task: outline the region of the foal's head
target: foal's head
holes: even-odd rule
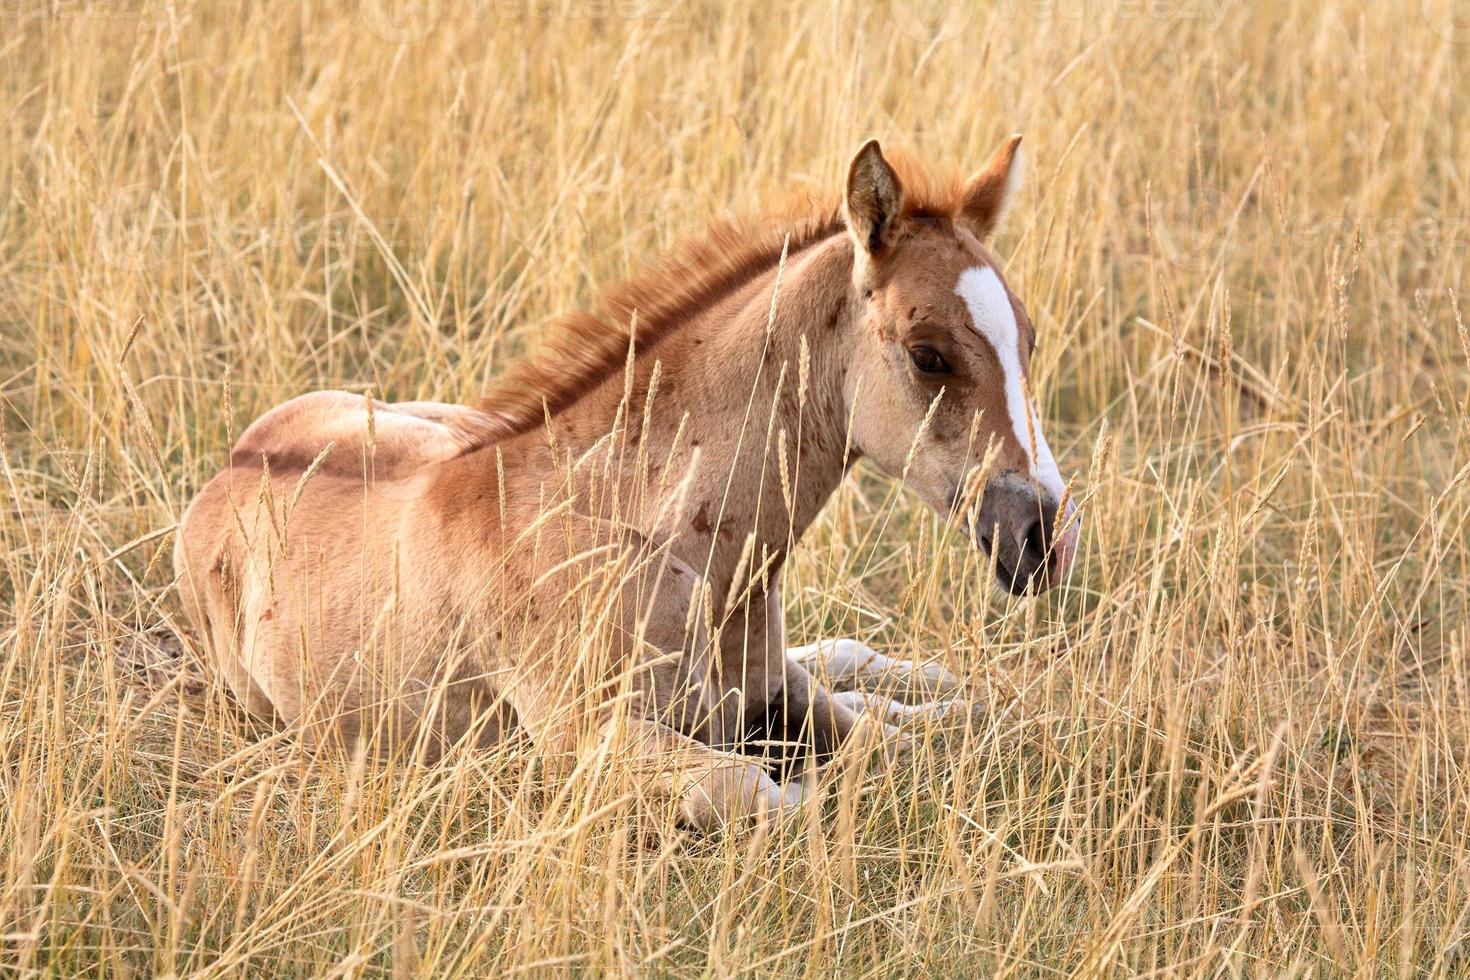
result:
[[[998,585],[1016,594],[1042,591],[1062,581],[1078,536],[1059,473],[1034,411],[1028,379],[1037,334],[1021,302],[1010,290],[983,242],[1001,220],[1019,179],[1018,136],[982,171],[957,188],[952,201],[921,201],[909,192],[873,140],[851,162],[846,189],[846,216],[854,244],[854,281],[862,301],[845,390],[855,446],[890,474],[899,475],[932,507],[955,516],[964,532],[994,558]],[[977,508],[972,474],[990,445],[994,454]]]

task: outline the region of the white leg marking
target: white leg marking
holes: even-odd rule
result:
[[[949,695],[962,686],[962,680],[937,661],[920,663],[886,656],[857,641],[843,638],[788,649],[788,657],[828,683],[846,686],[855,685],[871,689],[887,689],[914,698],[932,699]]]
[[[816,791],[816,775],[813,769],[807,768],[799,775],[786,782],[782,787],[782,805],[788,807],[802,806]]]
[[[844,638],[821,641],[808,645],[788,649],[788,656],[818,675],[825,674],[830,681],[845,681],[883,667],[891,660],[856,640]]]
[[[917,720],[942,718],[971,710],[972,702],[962,698],[949,699],[917,704],[908,704],[879,695],[860,691],[845,691],[832,694],[831,699],[842,704],[856,713],[864,713],[882,717],[889,725],[900,725]]]
[[[861,690],[848,690],[829,693],[829,698],[832,702],[842,705],[858,715],[869,712],[872,708],[871,696]]]
[[[895,660],[889,676],[900,680],[910,694],[930,698],[944,697],[960,689],[963,684],[962,680],[937,661],[918,663],[911,661]]]

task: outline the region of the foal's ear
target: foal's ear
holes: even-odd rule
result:
[[[1021,135],[1012,135],[986,168],[969,178],[964,187],[961,215],[977,237],[983,240],[993,233],[1003,220],[1015,198],[1015,193],[1020,186],[1023,167],[1023,155],[1020,148]]]
[[[884,247],[884,233],[898,217],[902,202],[902,187],[897,175],[882,154],[878,141],[874,139],[865,143],[851,162],[848,173],[845,202],[848,227],[857,245],[873,257],[881,254]]]

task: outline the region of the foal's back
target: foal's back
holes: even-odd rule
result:
[[[403,580],[398,572],[421,552],[445,549],[439,530],[421,512],[424,492],[444,465],[463,453],[466,432],[485,422],[477,410],[429,402],[388,404],[338,390],[296,397],[260,417],[239,437],[226,468],[198,494],[183,518],[174,554],[186,609],[204,637],[208,656],[249,712],[264,717],[299,723],[318,739],[340,735],[350,743],[369,720],[380,721],[382,704],[395,706],[388,724],[406,734],[425,728],[452,740],[470,724],[468,698],[433,707],[425,693],[443,680],[472,687],[484,683],[469,676],[436,678],[436,672],[459,670],[429,655],[449,642],[446,622],[402,611],[453,605],[446,576]]]
[[[377,478],[409,475],[423,467],[455,458],[466,446],[466,435],[482,425],[486,417],[475,409],[435,402],[386,403],[343,391],[323,391],[296,397],[265,413],[245,430],[231,452],[231,466],[260,466],[265,459],[274,473],[303,473],[329,445],[332,449],[322,464],[324,471],[361,476],[369,459]]]

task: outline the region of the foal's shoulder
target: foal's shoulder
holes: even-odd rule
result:
[[[305,471],[328,446],[332,448],[322,465],[322,471],[361,474],[369,458],[378,477],[405,475],[422,467],[451,459],[463,453],[469,445],[467,434],[488,423],[477,409],[436,402],[387,403],[344,391],[318,391],[294,398],[263,414],[244,431],[232,451],[231,466],[260,466],[265,460],[274,474]]]

